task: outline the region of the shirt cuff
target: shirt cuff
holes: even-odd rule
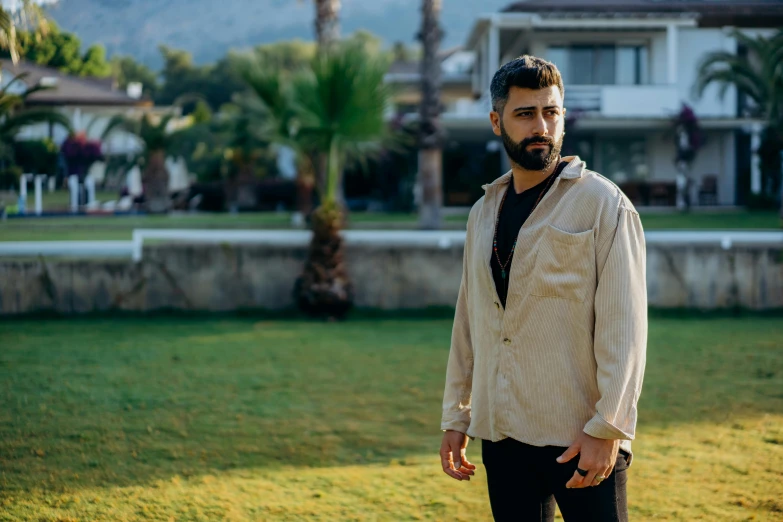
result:
[[[461,432],[466,434],[471,423],[468,421],[456,420],[452,420],[448,421],[444,420],[441,424],[441,431],[451,430]]]
[[[627,434],[602,418],[600,414],[596,413],[587,423],[583,428],[583,432],[595,438],[613,440],[633,440],[633,434]]]

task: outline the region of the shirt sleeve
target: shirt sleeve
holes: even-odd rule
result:
[[[597,365],[597,379],[600,397],[596,405],[596,415],[584,426],[584,432],[594,437],[604,439],[634,439],[637,416],[637,403],[641,390],[646,358],[647,333],[646,248],[644,234],[638,213],[630,208],[619,207],[617,226],[607,244],[608,252],[600,272],[595,299],[595,319],[594,352]]]
[[[469,269],[468,265],[470,241],[470,224],[469,224],[464,248],[462,277],[457,301],[447,368],[441,425],[442,430],[453,430],[466,433],[470,424],[473,366],[474,362],[471,338],[468,301],[469,283]]]

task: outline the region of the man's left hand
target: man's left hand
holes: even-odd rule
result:
[[[583,488],[600,484],[595,481],[596,476],[607,477],[611,474],[616,461],[619,449],[619,440],[609,439],[599,439],[582,432],[575,442],[557,459],[557,463],[565,463],[580,455],[578,466],[581,470],[588,471],[584,477],[575,471],[573,477],[566,483],[566,488]]]

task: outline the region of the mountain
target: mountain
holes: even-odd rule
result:
[[[314,8],[311,0],[62,0],[46,10],[62,29],[76,33],[86,46],[96,42],[104,44],[109,54],[129,54],[154,67],[161,64],[157,46],[163,44],[190,51],[198,63],[210,62],[222,56],[231,48],[245,48],[284,39],[313,39]],[[379,36],[389,45],[397,41],[413,44],[419,27],[421,0],[342,0],[341,22],[344,35],[359,29],[365,29]],[[497,11],[509,4],[512,0],[443,0],[442,24],[445,30],[444,47],[464,44],[475,18],[480,14]]]

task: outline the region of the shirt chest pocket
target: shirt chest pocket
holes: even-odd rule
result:
[[[566,232],[549,225],[539,243],[530,288],[530,294],[535,296],[563,298],[583,302],[595,280],[595,261],[593,230],[575,233]]]

